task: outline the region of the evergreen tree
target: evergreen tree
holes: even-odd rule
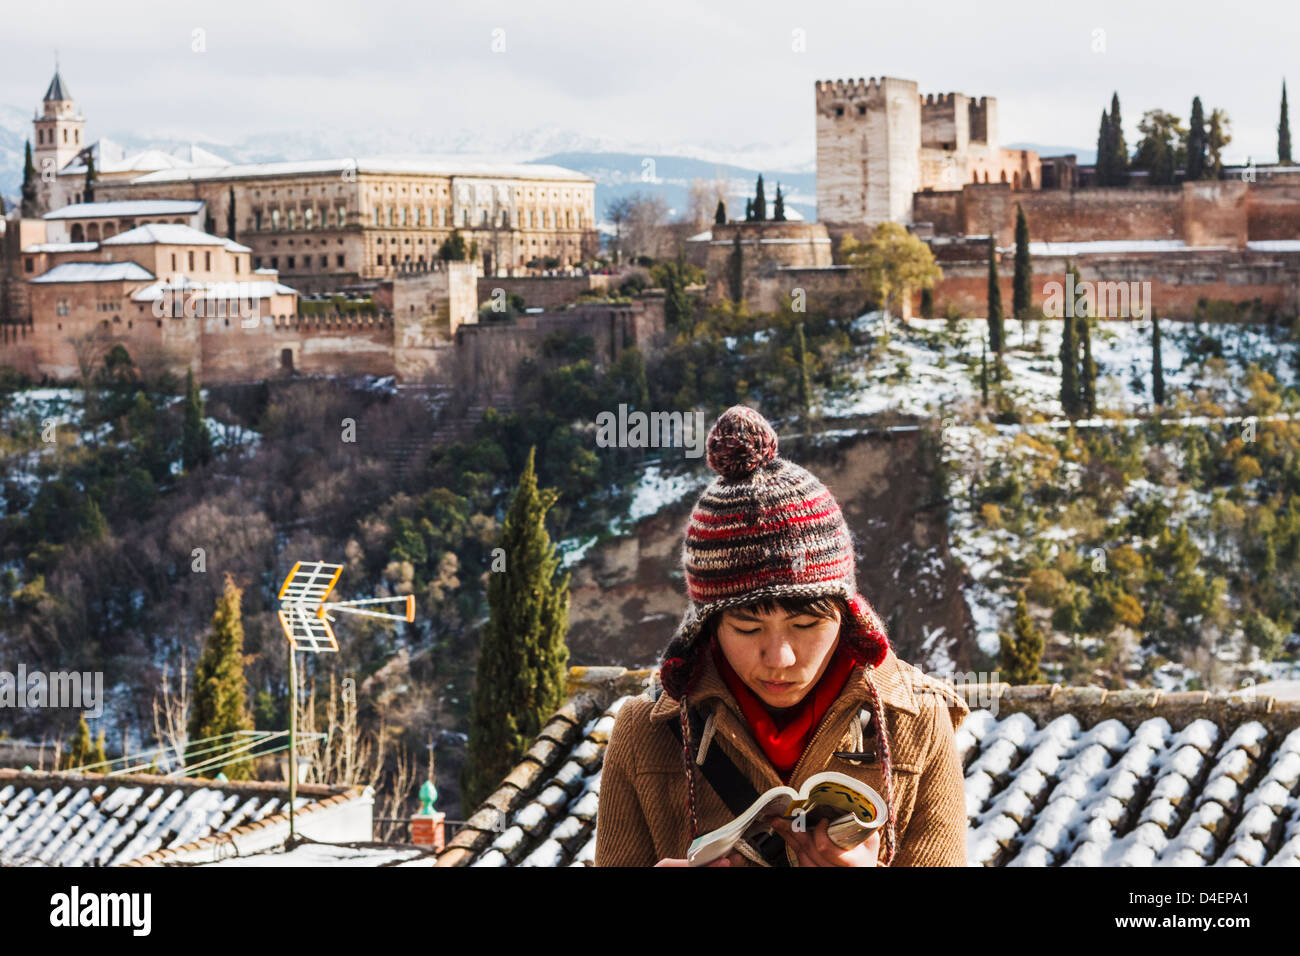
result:
[[[93,751],[92,739],[84,713],[79,719],[76,734],[71,743],[68,751],[61,758],[61,769],[69,770],[88,765],[92,760],[91,755]]]
[[[108,533],[108,526],[101,509],[95,499],[87,494],[80,524],[81,528],[81,540],[92,542],[102,540]]]
[[[999,634],[1001,647],[1000,660],[1001,679],[1013,685],[1038,684],[1044,682],[1040,667],[1044,648],[1044,639],[1029,614],[1024,591],[1020,590],[1017,596],[1015,611],[1013,636]]]
[[[1163,370],[1161,350],[1161,335],[1156,308],[1152,307],[1152,394],[1154,404],[1161,407],[1164,403],[1164,391]]]
[[[1024,322],[1026,312],[1030,307],[1032,300],[1032,280],[1029,247],[1029,232],[1026,219],[1020,204],[1018,202],[1015,230],[1015,241],[1016,245],[1013,286],[1013,315]]]
[[[89,203],[94,202],[94,188],[97,177],[94,162],[93,152],[86,152],[86,169],[85,180],[83,190],[83,202]]]
[[[715,213],[714,224],[726,224],[726,210],[724,201],[720,198],[718,201]]]
[[[37,215],[38,183],[37,173],[33,161],[30,140],[26,140],[25,145],[25,157],[23,179],[21,191],[21,198],[20,215],[25,218],[33,218]]]
[[[759,222],[766,221],[767,215],[767,211],[762,173],[758,175],[756,186],[756,192],[753,203],[753,210],[754,220]]]
[[[934,317],[934,311],[933,288],[926,287],[921,289],[920,308],[921,317],[929,319]]]
[[[1080,373],[1080,405],[1084,414],[1089,417],[1095,415],[1096,408],[1095,395],[1095,384],[1097,368],[1092,358],[1091,347],[1091,317],[1085,316],[1080,319],[1077,326],[1081,340],[1082,354]]]
[[[996,258],[995,236],[990,234],[988,242],[988,291],[987,289],[989,343],[995,354],[995,362],[999,362],[1004,345],[1003,334],[1003,321],[1000,286]]]
[[[1229,119],[1224,109],[1212,109],[1208,122],[1207,140],[1208,160],[1207,178],[1218,180],[1222,178],[1222,149],[1231,142],[1232,136],[1228,133]]]
[[[223,595],[218,599],[211,626],[195,669],[193,703],[188,725],[188,737],[192,743],[186,757],[187,764],[216,760],[246,744],[235,732],[253,729],[253,722],[246,707],[241,602],[242,592],[228,573],[225,577]],[[199,772],[209,778],[221,770],[230,780],[249,779],[252,770],[251,761],[244,757],[233,757],[232,762]],[[222,739],[204,741],[215,736]]]
[[[1206,178],[1207,168],[1207,157],[1206,124],[1201,101],[1198,95],[1193,100],[1186,141],[1186,154],[1185,181],[1196,181]]]
[[[6,205],[4,201],[3,195],[0,195],[0,218],[4,218],[7,214],[7,210]]]
[[[106,731],[101,729],[95,740],[95,744],[89,756],[87,765],[93,767],[93,772],[104,774],[108,771],[106,749]]]
[[[1278,163],[1283,164],[1291,164],[1292,160],[1290,131],[1289,130],[1289,112],[1285,82],[1283,81],[1279,123],[1278,128]]]
[[[200,465],[208,462],[211,457],[211,441],[204,419],[204,409],[201,393],[194,379],[193,370],[189,369],[187,373],[182,434],[182,467],[187,472],[192,471]]]
[[[1099,188],[1112,185],[1111,163],[1112,153],[1110,142],[1111,128],[1108,112],[1103,108],[1098,134],[1095,173],[1096,184]]]
[[[1067,418],[1072,420],[1080,416],[1079,401],[1080,391],[1079,387],[1077,358],[1078,352],[1075,336],[1075,319],[1072,308],[1067,307],[1063,320],[1062,342],[1060,355],[1062,371],[1060,397],[1063,412]]]
[[[1110,131],[1108,140],[1110,152],[1109,165],[1112,186],[1123,186],[1127,184],[1129,163],[1125,138],[1123,133],[1118,94],[1113,92],[1110,114]]]
[[[981,355],[980,384],[982,400],[981,407],[987,407],[988,403],[987,349],[987,340],[982,337],[981,344]]]
[[[774,202],[774,221],[781,222],[786,221],[784,209],[784,199],[779,181],[778,181],[776,196]]]
[[[233,241],[236,239],[236,198],[233,186],[230,186],[228,194],[227,223],[227,237]]]
[[[565,701],[568,651],[565,641],[568,623],[569,576],[556,577],[560,562],[544,524],[545,514],[558,498],[554,489],[538,489],[534,467],[535,451],[533,447],[507,509],[499,545],[506,557],[506,570],[490,573],[487,588],[489,619],[484,630],[471,709],[469,743],[463,776],[464,806],[474,807],[487,797],[522,757],[545,723]]]
[[[729,287],[730,297],[733,302],[739,304],[743,297],[743,256],[739,229],[733,236],[733,247],[728,266]]]
[[[799,321],[796,328],[794,355],[796,365],[797,385],[797,398],[798,406],[801,417],[805,418],[809,415],[811,390],[808,369],[804,323]]]
[[[443,261],[466,261],[469,257],[465,241],[459,230],[453,230],[451,236],[440,245],[439,256]]]
[[[750,199],[746,199],[746,206],[745,221],[750,222],[754,221],[753,206],[753,201]]]

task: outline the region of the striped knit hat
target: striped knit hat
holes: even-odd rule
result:
[[[664,656],[664,686],[672,692],[673,669],[693,654],[695,640],[709,616],[724,609],[776,597],[812,598],[839,595],[847,600],[851,614],[844,631],[846,648],[861,662],[875,668],[884,658],[889,644],[884,627],[871,605],[857,592],[854,554],[849,531],[836,499],[819,480],[803,468],[778,456],[776,432],[760,413],[739,404],[722,413],[707,436],[707,462],[719,474],[699,498],[687,523],[682,555],[689,605]]]
[[[874,726],[878,729],[888,812],[883,860],[892,861],[895,851],[892,763],[882,704],[868,672],[883,661],[890,647],[886,631],[872,605],[857,591],[854,553],[848,528],[835,498],[819,480],[802,467],[778,457],[776,432],[760,413],[739,404],[722,413],[707,436],[707,462],[719,474],[699,498],[687,523],[682,555],[689,605],[661,661],[660,677],[665,692],[679,702],[692,837],[700,835],[694,796],[696,763],[687,712],[687,700],[702,658],[699,635],[710,616],[724,609],[749,605],[765,599],[843,596],[850,613],[841,623],[840,644],[858,663],[867,666]]]

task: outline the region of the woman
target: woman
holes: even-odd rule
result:
[[[832,769],[864,781],[886,799],[889,819],[865,842],[845,851],[829,840],[825,821],[810,829],[775,820],[771,835],[753,839],[713,865],[965,866],[965,820],[962,771],[953,736],[969,708],[946,686],[896,658],[874,609],[856,590],[854,553],[846,523],[832,494],[808,471],[778,456],[776,434],[761,414],[737,405],[718,418],[707,438],[708,463],[719,475],[698,500],[686,529],[682,561],[690,604],[661,662],[661,693],[627,701],[617,715],[604,762],[598,807],[596,866],[682,866],[691,840],[732,820],[741,801],[784,783],[797,789],[811,775]]]

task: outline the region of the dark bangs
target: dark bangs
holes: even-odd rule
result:
[[[703,633],[710,636],[716,633],[717,627],[725,611],[747,611],[757,614],[770,614],[780,610],[789,615],[809,614],[822,619],[834,619],[837,609],[842,622],[849,616],[847,600],[840,594],[815,597],[787,596],[785,595],[766,597],[744,605],[735,606],[712,614],[703,629]]]

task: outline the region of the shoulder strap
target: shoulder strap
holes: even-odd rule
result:
[[[760,795],[750,781],[718,746],[710,746],[700,769],[704,778],[723,801],[734,816],[738,816],[750,807]],[[776,833],[749,841],[771,866],[789,866],[784,841]],[[697,741],[702,737],[704,718],[695,708],[689,708],[688,715],[693,740]],[[668,726],[678,741],[683,742],[680,721],[668,721]]]

